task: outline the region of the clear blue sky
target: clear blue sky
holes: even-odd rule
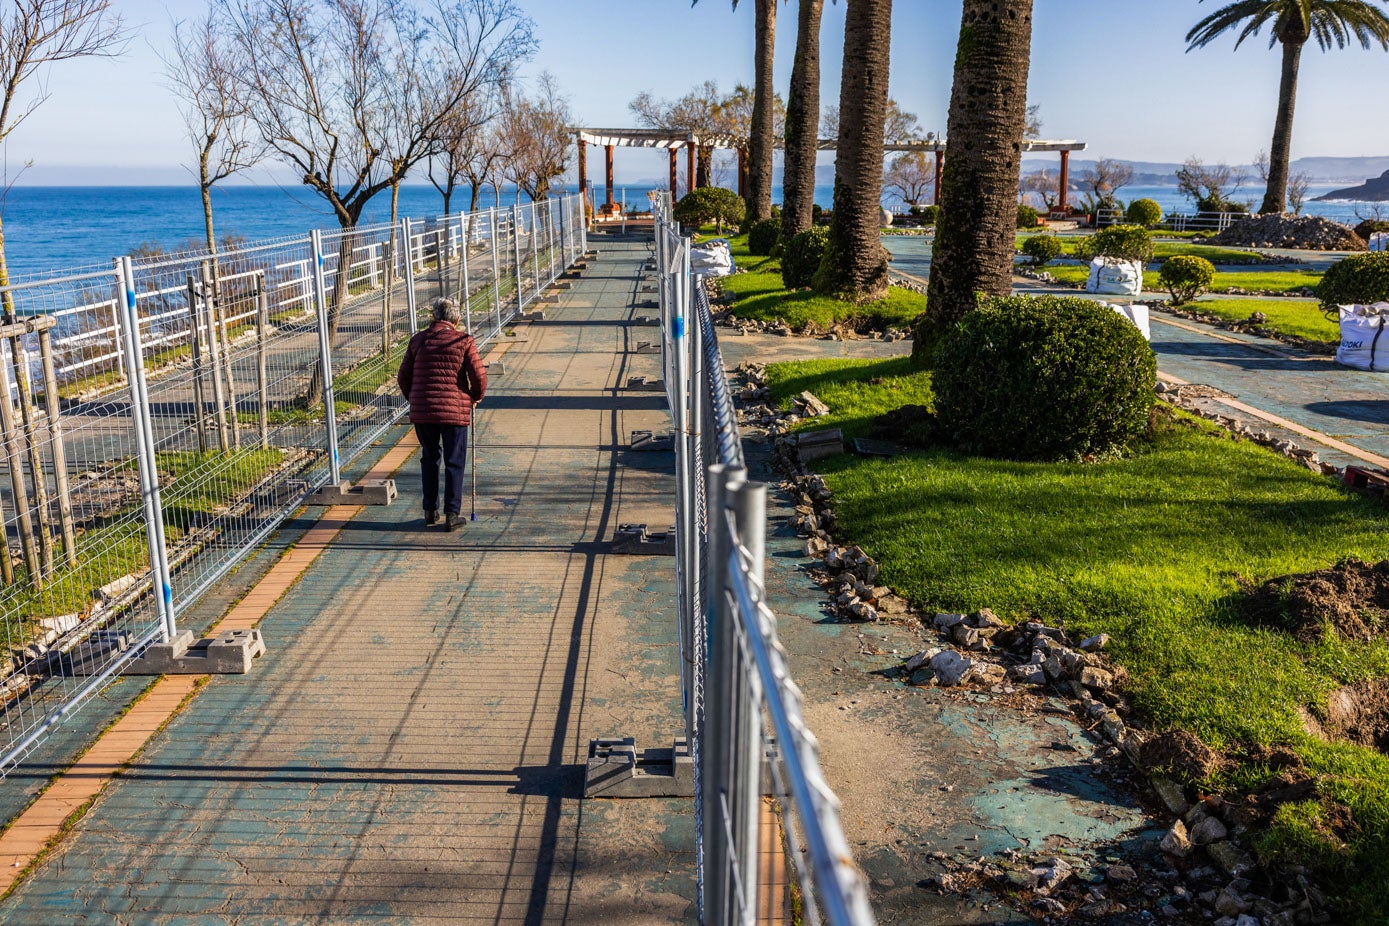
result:
[[[1208,161],[1248,162],[1269,143],[1278,83],[1279,54],[1257,38],[1234,52],[1232,38],[1187,55],[1182,38],[1189,27],[1221,0],[1036,0],[1030,98],[1042,107],[1044,137],[1084,139],[1091,155],[1174,162],[1194,153]],[[712,77],[725,87],[752,80],[753,0],[744,0],[735,13],[724,0],[620,0],[520,0],[537,24],[542,48],[526,74],[553,71],[582,125],[632,125],[627,103],[642,89],[671,98]],[[108,167],[127,169],[129,179],[179,182],[189,149],[156,52],[167,40],[170,18],[198,16],[204,5],[190,0],[117,0],[138,36],[120,60],[63,62],[47,75],[48,100],[9,140],[4,156],[9,171],[32,159],[34,180],[112,182]],[[1310,48],[1303,57],[1293,155],[1389,155],[1389,121],[1372,101],[1389,85],[1389,53],[1356,49],[1326,54]],[[893,25],[892,93],[929,131],[944,131],[960,8],[959,0],[896,0]],[[822,35],[823,103],[837,102],[845,1],[826,3]],[[775,83],[784,94],[794,57],[795,1],[780,6]],[[618,158],[619,181],[662,176],[665,159],[649,152],[626,152]]]

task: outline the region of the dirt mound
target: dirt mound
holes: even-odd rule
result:
[[[1220,756],[1191,732],[1173,729],[1143,744],[1141,756],[1143,764],[1151,768],[1165,769],[1175,778],[1181,781],[1199,781],[1209,777],[1220,765]]]
[[[1309,573],[1283,576],[1269,580],[1251,591],[1247,600],[1248,614],[1255,622],[1289,630],[1301,641],[1314,641],[1321,638],[1327,627],[1346,640],[1368,641],[1389,631],[1389,559],[1373,565],[1357,559],[1349,559],[1333,567]]]
[[[1212,240],[1216,245],[1323,250],[1365,251],[1368,245],[1348,227],[1317,216],[1265,214],[1239,219]]]
[[[1322,738],[1333,741],[1354,743],[1389,754],[1389,679],[1379,679],[1341,688],[1332,694],[1328,700],[1326,715],[1319,723]]]

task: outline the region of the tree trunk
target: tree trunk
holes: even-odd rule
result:
[[[936,235],[929,283],[926,322],[918,327],[913,357],[926,363],[939,337],[976,305],[976,294],[1000,296],[1011,294],[1022,141],[1025,127],[1033,0],[1014,0],[1005,6],[990,0],[965,0],[954,72]]]
[[[774,111],[773,66],[777,0],[756,0],[755,9],[756,28],[755,37],[755,92],[749,139],[747,225],[769,218],[771,214],[771,185],[775,144],[774,131]]]
[[[825,256],[813,282],[815,290],[860,302],[881,298],[888,287],[887,253],[879,241],[885,124],[887,107],[890,54],[891,0],[847,0],[833,214]]]
[[[205,179],[201,185],[201,193],[205,225],[206,243],[209,253],[216,253],[216,243],[214,230],[213,215],[210,192],[211,186]]]
[[[799,0],[797,43],[785,118],[784,170],[781,241],[788,242],[796,234],[808,230],[812,224],[819,121],[819,33],[824,0]]]
[[[697,150],[694,185],[690,189],[707,187],[712,185],[712,172],[714,149],[706,145],[700,145]]]
[[[1269,158],[1269,167],[1266,191],[1259,213],[1282,213],[1286,211],[1286,193],[1289,175],[1292,128],[1296,98],[1296,88],[1303,42],[1284,41],[1278,107]]]
[[[470,191],[470,205],[469,212],[474,213],[478,211],[478,205],[480,197],[480,185],[476,184],[471,184]]]

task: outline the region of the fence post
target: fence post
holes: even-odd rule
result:
[[[255,305],[257,338],[256,357],[257,361],[258,423],[259,446],[263,450],[269,450],[268,427],[268,376],[266,354],[266,339],[269,321],[267,281],[265,271],[260,271],[255,278]]]
[[[523,270],[520,239],[521,223],[520,219],[521,213],[519,203],[512,206],[512,236],[514,248],[517,306],[517,312],[521,311],[524,306],[522,274]]]
[[[202,306],[201,316],[206,327],[212,378],[218,435],[219,449],[224,453],[230,449],[226,403],[226,393],[223,382],[223,371],[215,302],[212,293],[211,269],[208,261],[200,262],[200,272],[198,296]]]
[[[497,332],[499,332],[501,315],[500,304],[500,273],[497,234],[498,213],[497,206],[489,207],[489,228],[491,243],[492,281],[493,301]]]
[[[75,531],[67,469],[66,449],[63,443],[59,390],[52,350],[51,328],[44,328],[39,333],[39,343],[44,382],[45,406],[51,441],[51,452],[59,510],[60,529],[66,560],[69,566],[76,566],[78,562],[75,539]],[[8,550],[1,551],[8,561]]]
[[[581,254],[585,255],[588,253],[587,240],[587,216],[583,197],[580,197],[579,207],[580,211],[578,227],[580,236]]]
[[[16,413],[11,402],[11,392],[10,371],[0,355],[0,428],[3,432],[3,442],[13,495],[14,509],[25,563],[29,571],[29,581],[37,588],[42,587],[44,578],[40,565],[39,554],[30,507],[30,498],[25,480],[21,453],[18,441],[19,431],[15,418]],[[8,558],[8,540],[0,553]]]
[[[460,293],[460,301],[463,307],[465,318],[465,326],[468,333],[472,334],[471,300],[469,262],[469,221],[472,216],[468,213],[460,213],[460,220],[462,247]]]
[[[329,335],[324,257],[321,232],[316,229],[311,232],[311,244],[313,252],[314,286],[314,299],[317,322],[321,373],[330,478],[330,485],[340,485],[341,478],[332,373],[331,346]],[[343,268],[339,268],[339,273],[344,273]]]
[[[117,321],[120,326],[128,360],[132,423],[135,434],[139,476],[150,558],[151,592],[155,602],[155,610],[163,629],[163,642],[169,642],[177,636],[177,631],[167,559],[157,463],[139,327],[138,311],[131,258],[118,258],[117,289]]]
[[[740,888],[739,922],[751,922],[758,896],[759,823],[763,766],[761,695],[760,677],[755,662],[740,646],[733,655],[737,662],[737,681],[734,690],[734,713],[730,793],[730,815],[737,852],[737,883]],[[730,493],[739,540],[750,555],[750,572],[748,577],[756,587],[759,601],[763,596],[765,541],[765,484],[742,481]],[[744,633],[756,633],[757,615],[743,615]]]
[[[403,217],[400,221],[400,233],[402,237],[402,247],[406,258],[404,263],[406,290],[406,306],[409,317],[409,331],[412,336],[418,331],[417,302],[415,273],[413,255],[413,248],[411,243],[410,220]]]
[[[541,282],[540,259],[538,246],[540,213],[537,202],[532,201],[530,208],[531,217],[530,224],[530,236],[533,267],[533,276],[535,287],[535,297],[539,299],[542,287]]]

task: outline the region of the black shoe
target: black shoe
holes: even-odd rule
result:
[[[437,510],[425,510],[425,525],[430,526],[434,525],[439,522],[439,518]]]
[[[455,531],[462,526],[463,522],[461,515],[453,513],[447,514],[446,527],[447,531],[451,532]]]

